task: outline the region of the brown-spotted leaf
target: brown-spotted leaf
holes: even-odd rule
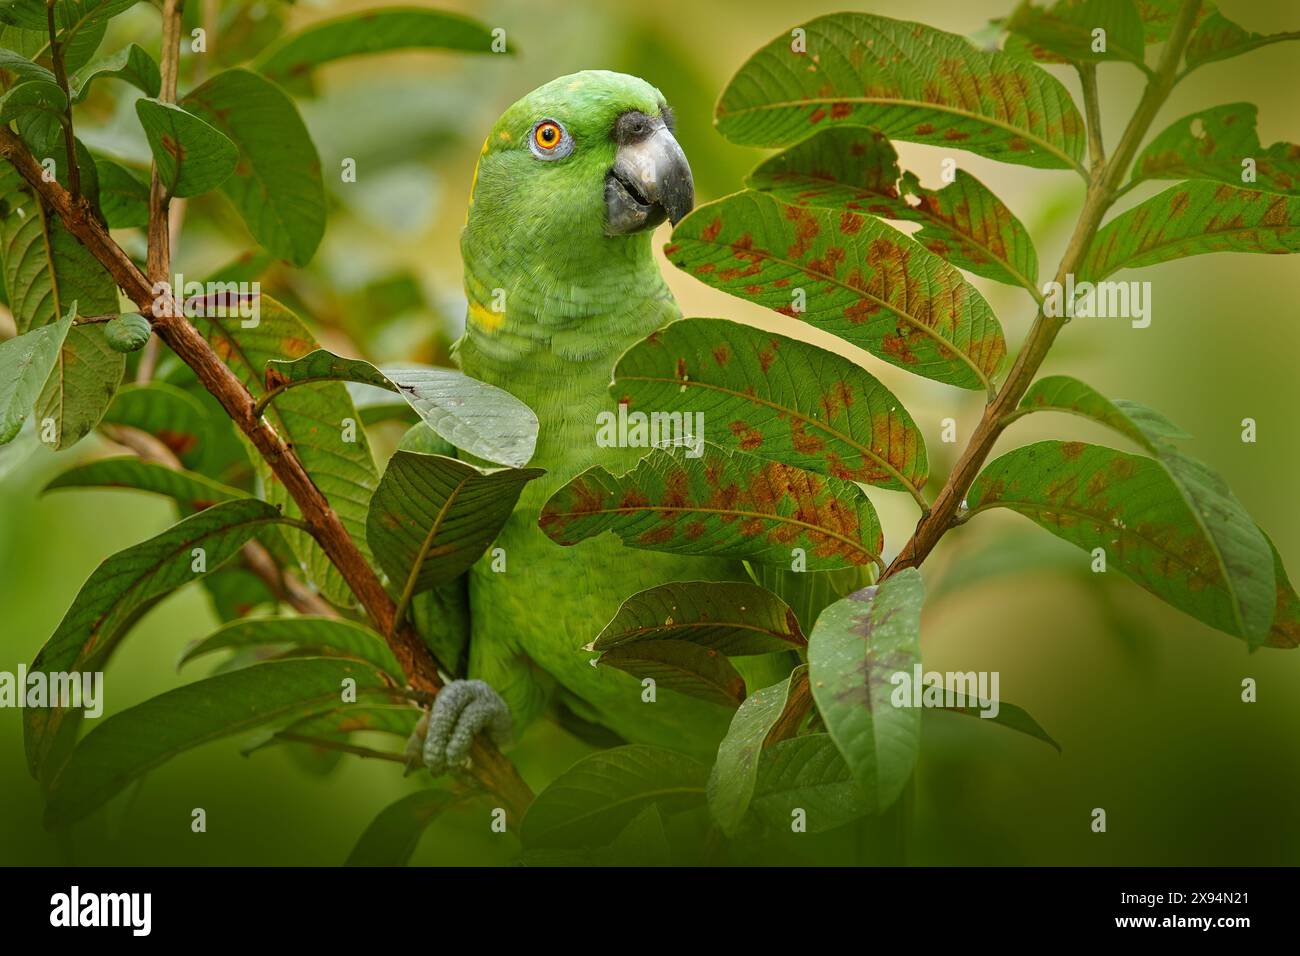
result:
[[[920,24],[859,13],[842,13],[819,17],[801,25],[802,44],[787,30],[751,56],[723,92],[716,110],[716,126],[725,137],[739,144],[776,147],[789,145],[828,125],[870,126],[893,139],[964,149],[1002,161],[1042,168],[1078,168],[1086,137],[1083,121],[1063,85],[1033,64],[1005,53],[980,51],[962,37]]]
[[[1094,238],[1080,273],[1090,280],[1100,280],[1119,270],[1154,264],[1195,255],[1217,252],[1238,252],[1280,254],[1300,251],[1300,197],[1243,189],[1202,180],[1180,183],[1152,197],[1108,223]]]
[[[1136,160],[1131,178],[1133,182],[1158,179],[1207,179],[1260,191],[1300,195],[1300,144],[1278,142],[1264,149],[1256,133],[1257,107],[1249,103],[1235,103],[1215,107],[1183,117],[1166,129],[1146,147]],[[1244,176],[1254,176],[1248,182]]]
[[[722,319],[685,319],[657,331],[625,353],[616,366],[611,394],[632,412],[700,414],[705,438],[766,458],[840,478],[918,494],[928,475],[926,448],[918,427],[896,397],[870,374],[846,358],[790,338]]]
[[[762,193],[746,191],[700,207],[677,224],[665,253],[675,265],[714,287],[814,325],[917,375],[965,388],[986,390],[1006,351],[1001,327],[987,303],[956,269],[916,241],[870,215],[788,205]]]
[[[1004,24],[1005,28],[1022,39],[1035,59],[1048,62],[1083,62],[1126,61],[1142,65],[1145,51],[1144,25],[1134,0],[1059,0],[1049,6],[1040,6],[1023,1]],[[1094,30],[1105,30],[1104,44],[1099,43]]]
[[[1300,30],[1288,31],[1272,34],[1260,34],[1245,30],[1207,3],[1206,7],[1213,10],[1201,20],[1189,39],[1184,56],[1185,70],[1189,71],[1206,63],[1229,58],[1275,43],[1300,39]]]
[[[656,640],[632,642],[612,648],[593,661],[593,666],[611,666],[642,680],[653,679],[657,687],[666,688],[719,705],[735,708],[746,698],[746,688],[744,680],[725,655],[714,649],[688,641]]]
[[[1273,556],[1267,540],[1218,477],[1197,462],[1170,450],[1160,461],[1079,442],[1044,441],[1014,450],[990,463],[972,485],[966,503],[972,513],[998,506],[1018,511],[1052,533],[1088,551],[1104,549],[1108,569],[1119,570],[1158,597],[1202,621],[1257,646],[1268,636],[1278,599]]]
[[[831,736],[871,806],[880,812],[899,797],[914,767],[919,749],[921,710],[895,701],[900,684],[898,675],[906,675],[909,685],[920,662],[920,622],[924,593],[920,571],[909,567],[878,584],[856,591],[827,608],[819,618],[810,639],[808,654],[810,686],[818,709]]]
[[[959,267],[993,280],[1036,290],[1038,265],[1035,249],[1026,228],[989,189],[961,168],[952,183],[934,191],[922,187],[916,174],[900,172],[897,154],[888,139],[874,130],[850,127],[831,127],[761,163],[747,179],[747,187],[769,193],[786,204],[870,213],[883,218],[921,223],[923,228],[913,236],[930,251]]]
[[[545,504],[539,522],[544,533],[565,547],[607,531],[615,532],[629,547],[683,554],[735,557],[789,566],[794,548],[805,550],[808,571],[878,563],[884,540],[873,506],[858,485],[704,443],[699,457],[690,457],[685,449],[655,449],[626,474],[617,477],[598,465],[586,470],[558,490]]]

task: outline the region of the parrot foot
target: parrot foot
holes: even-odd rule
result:
[[[405,752],[409,772],[421,761],[435,777],[468,765],[470,748],[477,733],[486,730],[495,744],[502,745],[508,741],[512,723],[509,707],[491,686],[482,680],[456,680],[447,684],[436,696],[430,712],[421,719],[407,743]]]

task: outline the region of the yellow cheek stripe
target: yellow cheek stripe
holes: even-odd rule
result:
[[[474,169],[472,178],[466,217],[466,225],[468,225],[469,213],[473,205],[475,191],[482,157],[488,153],[491,136],[489,135],[484,142]],[[502,135],[508,137],[509,134],[503,131]]]
[[[504,322],[504,313],[496,312],[486,308],[480,304],[471,300],[468,309],[468,318],[479,328],[489,333],[497,331]]]

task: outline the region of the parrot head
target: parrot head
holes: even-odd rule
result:
[[[522,231],[535,249],[550,240],[563,243],[598,237],[610,239],[648,232],[666,220],[676,223],[694,206],[694,186],[689,164],[674,135],[672,113],[659,90],[637,77],[606,71],[586,71],[557,78],[521,98],[501,116],[486,139],[475,175],[467,228]]]

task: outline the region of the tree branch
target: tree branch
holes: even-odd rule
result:
[[[987,406],[969,442],[934,501],[930,512],[922,517],[908,542],[884,573],[885,578],[906,568],[919,566],[958,519],[966,493],[1040,367],[1067,317],[1045,315],[1042,306],[1003,386]],[[1174,84],[1177,69],[1202,0],[1184,0],[1157,68],[1151,75],[1143,95],[1112,157],[1092,170],[1085,203],[1055,278],[1059,284],[1080,265],[1149,127]]]
[[[169,298],[170,307],[155,313],[152,284],[110,235],[83,197],[75,200],[58,182],[43,182],[42,169],[18,137],[6,127],[0,126],[0,155],[9,161],[45,204],[60,216],[70,232],[94,255],[143,314],[150,319],[158,336],[193,370],[200,383],[216,398],[232,421],[251,442],[299,508],[316,541],[339,571],[381,635],[385,635],[411,687],[434,694],[443,686],[435,660],[411,626],[393,629],[395,607],[384,587],[294,453],[281,440],[270,424],[253,416],[254,398]],[[511,762],[482,737],[475,737],[470,772],[479,783],[502,799],[504,807],[517,819],[532,799],[532,793]]]

